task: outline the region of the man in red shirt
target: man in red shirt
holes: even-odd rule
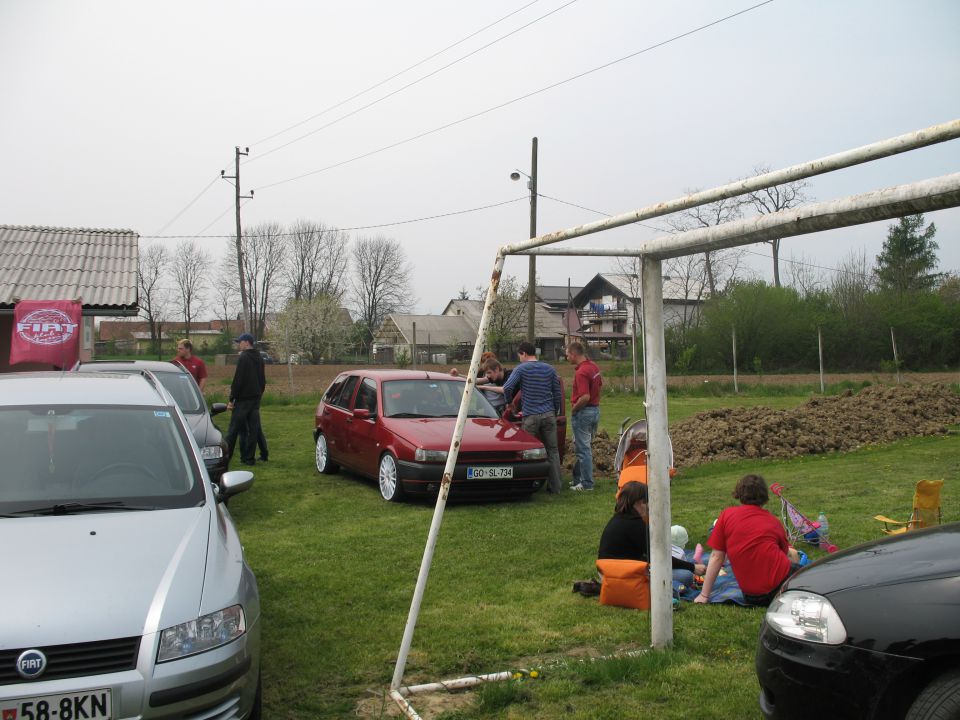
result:
[[[783,526],[775,516],[762,508],[769,498],[767,487],[762,477],[750,474],[739,480],[732,495],[741,502],[740,506],[728,507],[722,511],[708,540],[712,549],[701,593],[695,599],[696,604],[708,602],[716,579],[727,555],[747,605],[768,606],[785,580],[798,569],[799,555],[788,543]]]
[[[177,355],[171,362],[183,366],[193,376],[202,392],[205,387],[207,375],[207,369],[203,360],[197,357],[192,354],[192,343],[187,339],[178,340],[176,351]]]
[[[574,435],[574,445],[576,460],[572,470],[573,478],[571,488],[578,491],[594,489],[593,470],[592,441],[598,428],[600,414],[599,409],[602,381],[600,371],[597,365],[586,357],[583,345],[579,342],[571,342],[566,349],[566,359],[576,366],[571,395],[571,423]]]

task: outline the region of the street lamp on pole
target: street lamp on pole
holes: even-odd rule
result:
[[[530,220],[529,237],[534,239],[537,235],[537,160],[538,140],[535,136],[532,140],[531,175],[515,169],[510,175],[511,180],[518,181],[522,175],[528,178],[527,186],[530,192]],[[528,341],[536,347],[535,320],[536,288],[536,255],[530,255],[528,259],[529,263],[528,280],[528,313],[527,336]]]

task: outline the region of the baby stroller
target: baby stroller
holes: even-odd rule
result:
[[[818,545],[829,553],[837,552],[838,547],[830,542],[828,537],[820,532],[820,526],[818,522],[811,521],[783,496],[784,485],[775,483],[770,486],[771,491],[781,499],[781,519],[790,541],[795,546],[802,542]]]
[[[628,482],[637,481],[646,484],[648,471],[647,444],[647,421],[644,419],[636,421],[628,426],[632,419],[628,417],[622,422],[614,464],[614,469],[618,476],[618,494],[621,487]],[[669,463],[670,469],[670,478],[675,475],[672,443],[669,443],[670,453]]]

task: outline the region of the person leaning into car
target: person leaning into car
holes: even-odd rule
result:
[[[561,488],[560,461],[557,440],[557,418],[561,405],[561,388],[558,374],[552,366],[537,359],[535,346],[528,342],[521,342],[518,347],[518,355],[521,362],[511,372],[503,387],[506,404],[510,404],[516,391],[521,393],[522,428],[542,441],[546,449],[549,462],[548,493],[558,494]]]
[[[240,351],[234,376],[231,386],[228,409],[233,410],[226,439],[231,457],[239,435],[241,463],[247,465],[254,465],[258,437],[261,431],[261,426],[259,409],[262,395],[266,385],[263,361],[259,351],[255,349],[253,335],[244,332],[234,340],[239,346]]]
[[[727,556],[747,605],[768,606],[785,580],[799,569],[799,555],[795,549],[789,546],[783,526],[777,517],[761,507],[770,499],[766,483],[761,476],[751,474],[743,477],[738,481],[732,494],[742,505],[725,508],[720,514],[707,541],[712,550],[701,592],[694,600],[695,603],[707,603],[720,570]]]

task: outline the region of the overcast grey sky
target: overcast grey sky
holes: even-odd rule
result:
[[[0,223],[28,225],[130,228],[143,235],[228,235],[234,231],[232,186],[218,178],[221,168],[232,174],[233,146],[251,146],[241,172],[244,190],[258,190],[243,209],[244,224],[305,218],[344,228],[393,223],[507,202],[491,209],[352,233],[382,234],[402,242],[413,264],[417,311],[437,314],[462,286],[472,292],[488,280],[497,246],[528,237],[526,185],[508,180],[512,169],[530,170],[530,139],[539,137],[539,191],[564,202],[616,214],[751,174],[755,165],[786,166],[960,117],[960,4],[954,0],[778,0],[515,103],[494,108],[751,7],[757,0],[695,0],[653,3],[639,0],[331,1],[177,1],[171,2],[1,0],[0,5]],[[811,195],[822,201],[960,170],[960,140],[812,180]],[[784,240],[781,255],[830,268],[853,250],[877,255],[890,222]],[[543,258],[537,266],[543,284],[584,284],[595,272],[610,270],[610,259]],[[960,209],[928,214],[937,225],[942,270],[960,270]],[[539,203],[539,232],[564,229],[601,216],[543,197]],[[617,247],[655,233],[635,226],[573,242]],[[331,108],[509,15],[501,22],[353,100]],[[771,277],[768,246],[752,246],[752,263],[761,277]],[[506,273],[526,277],[526,258],[507,258]],[[226,239],[204,238],[211,252],[222,255]],[[173,223],[168,223],[199,194],[199,199]]]

